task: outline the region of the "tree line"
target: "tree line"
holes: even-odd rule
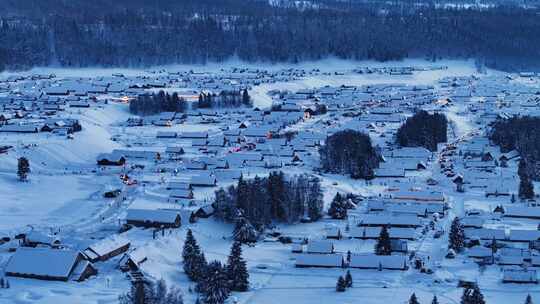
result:
[[[304,8],[271,6],[268,2],[251,0],[203,1],[181,1],[159,0],[149,3],[123,0],[103,5],[102,1],[67,1],[51,0],[46,2],[34,0],[22,1],[7,0],[5,8],[0,14],[0,36],[4,42],[0,47],[0,69],[23,69],[35,66],[56,65],[71,67],[100,66],[125,66],[136,67],[177,63],[204,63],[210,61],[220,62],[233,57],[252,62],[295,62],[320,59],[330,56],[346,59],[370,59],[382,61],[419,57],[435,61],[444,58],[473,58],[481,65],[508,70],[523,69],[538,70],[540,66],[540,20],[537,9],[505,6],[497,6],[484,9],[444,8],[433,5],[406,6],[396,3],[348,1],[349,7],[343,9],[344,1],[325,1],[325,5]]]
[[[249,180],[241,177],[236,185],[232,185],[226,189],[221,188],[215,192],[215,216],[224,221],[236,223],[235,238],[242,241],[253,241],[255,230],[259,230],[269,225],[273,222],[293,223],[307,218],[312,221],[320,219],[322,215],[323,205],[323,195],[319,179],[304,174],[286,177],[284,173],[280,172],[271,172],[268,177],[256,177]]]
[[[369,136],[361,132],[349,129],[337,132],[327,137],[325,144],[319,150],[322,169],[326,172],[340,174],[346,174],[356,179],[360,178],[367,179],[372,179],[374,176],[374,169],[378,167],[381,159],[379,153],[376,148],[372,146],[371,140]]]
[[[225,108],[245,106],[250,107],[252,106],[252,101],[247,89],[239,91],[230,91],[226,90],[222,91],[218,94],[212,93],[200,93],[198,100],[198,108]]]
[[[184,112],[187,108],[187,103],[182,97],[181,99],[175,91],[172,95],[161,90],[156,94],[143,94],[130,101],[129,108],[130,113],[137,115],[151,115],[158,114],[162,112]]]
[[[443,114],[437,113],[431,114],[426,111],[422,110],[412,115],[414,116],[408,118],[404,124],[398,129],[396,137],[398,144],[403,147],[424,147],[431,151],[437,151],[437,147],[438,143],[447,142],[447,117]]]
[[[502,152],[505,153],[514,150],[518,150],[523,163],[519,167],[523,166],[520,177],[526,177],[535,180],[540,180],[540,171],[536,164],[540,159],[540,118],[527,116],[515,116],[508,119],[499,119],[494,122],[489,133],[489,139],[494,143],[500,146]]]

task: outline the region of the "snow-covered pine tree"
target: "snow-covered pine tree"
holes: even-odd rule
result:
[[[236,221],[235,227],[233,233],[234,240],[244,243],[253,243],[257,241],[258,235],[257,231],[245,217],[239,217]]]
[[[231,191],[227,191],[221,188],[215,192],[214,207],[215,205],[215,216],[219,219],[229,222],[234,220],[235,215],[236,216],[237,212],[234,200],[231,196]]]
[[[459,218],[455,217],[452,222],[449,235],[449,246],[448,244],[449,249],[453,249],[454,251],[459,252],[463,249],[465,238],[463,227],[460,222]]]
[[[345,276],[345,279],[346,287],[349,288],[353,286],[353,280],[352,275],[351,275],[349,270],[348,270]]]
[[[334,219],[345,219],[347,216],[347,211],[346,204],[344,201],[344,199],[338,191],[334,197],[328,210],[328,215]]]
[[[375,251],[376,255],[391,255],[392,250],[391,249],[391,243],[389,234],[387,226],[383,226],[381,230],[380,234],[377,240],[377,242],[375,246]]]
[[[206,268],[206,272],[202,280],[199,289],[200,293],[201,291],[202,302],[206,304],[221,304],[225,302],[228,297],[230,292],[227,272],[219,261],[212,261]]]
[[[414,292],[410,297],[408,303],[409,304],[419,304],[419,302]]]
[[[316,178],[309,178],[308,184],[307,195],[307,211],[309,218],[313,221],[317,221],[322,217],[322,213],[324,205],[323,198],[323,192],[322,192],[319,179],[315,177]]]
[[[472,297],[472,288],[471,288],[468,287],[463,290],[463,293],[461,297],[460,304],[473,304],[471,299]]]
[[[242,104],[246,106],[250,106],[252,105],[251,98],[249,94],[247,89],[244,89],[242,93]]]
[[[484,296],[483,295],[480,290],[478,286],[476,286],[473,288],[472,297],[471,296],[472,303],[470,304],[485,304]]]
[[[461,304],[485,304],[485,301],[482,293],[477,285],[473,286],[475,287],[469,287],[464,289],[461,299]]]
[[[534,188],[533,184],[531,180],[527,175],[522,175],[524,176],[520,176],[520,182],[519,184],[518,195],[521,200],[533,199],[535,194],[534,192]]]
[[[206,265],[206,261],[195,238],[194,237],[191,229],[188,229],[185,240],[182,254],[183,260],[183,267],[186,274],[192,281],[198,282],[203,272]]]
[[[526,298],[525,304],[533,304],[532,298],[530,294],[528,294]]]
[[[119,296],[119,304],[141,304],[154,303],[154,299],[153,284],[149,281],[142,279],[132,282],[132,283],[130,292]]]
[[[236,291],[243,292],[248,290],[249,286],[249,273],[248,273],[245,260],[242,257],[242,249],[240,241],[235,241],[232,246],[227,265],[227,272],[230,284],[229,286],[232,291]]]
[[[24,157],[20,157],[19,159],[18,157],[18,167],[17,174],[20,181],[27,181],[28,175],[29,172],[30,174],[30,166],[29,161],[28,159]]]
[[[339,292],[343,292],[345,291],[347,286],[346,287],[346,282],[342,275],[340,276],[337,281],[336,286],[336,291]]]

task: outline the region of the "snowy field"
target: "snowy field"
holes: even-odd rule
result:
[[[119,179],[120,169],[103,168],[96,166],[96,157],[101,153],[110,153],[113,149],[142,148],[163,152],[171,143],[190,145],[182,140],[157,140],[155,135],[157,131],[206,132],[213,137],[234,122],[225,120],[210,124],[201,122],[199,118],[188,117],[185,122],[168,127],[147,125],[131,127],[122,124],[131,116],[126,103],[107,102],[85,109],[70,108],[61,114],[65,118],[77,118],[83,129],[70,139],[50,133],[22,134],[0,133],[1,144],[14,147],[0,156],[0,233],[9,236],[30,231],[58,234],[68,248],[83,250],[92,243],[116,233],[128,209],[178,208],[177,204],[168,201],[163,181],[177,178],[189,179],[191,173],[163,171],[161,162],[143,161],[143,168],[128,173],[139,180],[152,177],[157,183],[126,185]],[[534,284],[503,284],[501,271],[497,265],[481,268],[464,254],[450,260],[446,258],[447,235],[436,239],[430,231],[409,243],[409,249],[423,256],[430,256],[434,274],[424,274],[412,268],[406,271],[351,270],[355,286],[343,293],[335,293],[336,279],[346,271],[342,269],[294,268],[295,258],[289,246],[276,242],[260,242],[243,248],[249,271],[251,287],[247,293],[232,293],[228,303],[256,304],[287,303],[405,303],[413,291],[422,303],[429,303],[435,294],[441,303],[458,303],[463,289],[455,287],[461,278],[477,282],[489,304],[522,303],[529,292],[535,301],[540,301],[540,287]],[[277,90],[297,91],[324,87],[384,85],[430,85],[445,98],[449,90],[440,88],[439,79],[451,77],[504,77],[505,73],[494,71],[478,74],[472,61],[442,61],[434,63],[418,60],[385,63],[348,61],[329,59],[297,65],[246,64],[236,61],[219,64],[158,67],[144,70],[128,69],[79,69],[37,68],[24,73],[3,72],[0,78],[36,74],[55,74],[57,78],[98,77],[121,73],[126,76],[153,76],[163,70],[220,73],[233,67],[273,70],[294,69],[320,69],[319,73],[285,81],[252,85],[249,91],[255,107],[269,108],[274,101],[268,93]],[[122,234],[147,257],[140,270],[151,279],[165,279],[168,284],[182,289],[186,303],[195,303],[194,283],[189,281],[182,269],[181,252],[187,229],[192,229],[208,260],[217,259],[225,263],[231,244],[232,225],[209,218],[190,224],[184,220],[182,227],[153,238],[151,229],[134,228]],[[447,230],[452,215],[464,216],[466,210],[479,209],[489,212],[499,205],[508,203],[508,198],[486,198],[482,191],[455,192],[453,182],[440,172],[436,155],[425,171],[408,173],[402,181],[377,178],[372,184],[338,175],[316,173],[314,169],[317,159],[315,151],[312,156],[306,153],[303,165],[282,169],[288,174],[312,173],[321,179],[326,209],[337,192],[373,197],[384,195],[386,189],[411,184],[424,184],[430,176],[439,182],[435,189],[443,192],[451,208],[445,219],[437,223],[437,229]],[[117,303],[118,295],[127,292],[130,286],[128,276],[117,269],[120,257],[95,264],[99,274],[83,282],[59,282],[9,277],[11,289],[0,289],[0,303],[28,304],[33,303]],[[476,124],[477,114],[469,113],[467,106],[457,103],[442,109],[452,125],[451,141],[463,145],[483,132],[485,126]],[[279,225],[280,232],[321,240],[327,226],[345,228],[346,222],[326,218],[316,223]],[[320,118],[299,122],[287,128],[298,131],[317,130],[323,120],[332,121],[340,128],[354,125],[353,119],[328,114]],[[361,74],[352,71],[359,67],[385,67],[417,66],[434,68],[415,72],[411,75]],[[371,252],[375,243],[371,240],[344,239],[335,242],[336,251]],[[29,182],[19,182],[16,175],[17,159],[23,155],[32,162]],[[515,221],[487,221],[486,225],[494,227],[535,229],[537,222]],[[198,188],[193,192],[198,202],[212,202],[215,188]],[[375,142],[383,143],[389,139],[379,135],[394,132],[396,128],[389,124],[370,134]],[[18,244],[11,242],[0,246],[0,269],[4,267],[12,253],[9,249]],[[242,168],[242,173],[248,177],[267,174],[268,170],[257,168]],[[121,189],[121,198],[105,199],[102,193],[116,189]],[[191,157],[202,156],[198,149],[190,146],[185,153]],[[512,164],[499,174],[515,174],[516,165]],[[225,179],[217,184],[224,187],[233,184],[232,180]],[[456,158],[455,168],[467,171]],[[538,82],[532,81],[524,85],[538,87]],[[517,181],[513,181],[509,188],[517,188]],[[172,88],[179,91],[193,88]]]

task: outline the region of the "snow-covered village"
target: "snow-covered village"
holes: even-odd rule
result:
[[[471,61],[442,61],[435,63],[417,60],[381,64],[333,60],[299,65],[256,65],[173,66],[156,69],[35,69],[30,71],[0,74],[0,215],[0,303],[475,303],[532,303],[540,300],[540,210],[535,192],[538,158],[535,136],[539,129],[540,75],[533,73],[507,73],[489,69],[480,71]]]
[[[0,0],[0,304],[540,304],[540,0]]]

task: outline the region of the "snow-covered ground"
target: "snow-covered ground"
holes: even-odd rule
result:
[[[62,115],[80,120],[83,130],[70,139],[47,133],[17,135],[0,133],[1,145],[13,145],[13,149],[0,156],[0,233],[8,235],[34,230],[48,233],[57,231],[69,248],[83,250],[94,241],[116,233],[127,208],[175,208],[174,204],[167,202],[162,183],[152,186],[125,186],[118,177],[120,171],[98,168],[95,164],[97,154],[141,144],[148,148],[162,151],[168,143],[155,138],[156,131],[205,131],[217,134],[224,123],[204,124],[190,118],[184,123],[169,127],[144,126],[128,128],[120,125],[130,117],[127,104],[112,102],[82,110],[70,109]],[[478,282],[489,304],[521,303],[529,292],[536,301],[540,301],[540,288],[535,285],[505,285],[501,283],[501,272],[497,266],[490,266],[484,270],[463,255],[453,260],[445,260],[447,237],[436,239],[430,230],[408,246],[422,256],[431,256],[434,274],[422,274],[417,270],[397,271],[351,270],[355,286],[344,293],[335,293],[336,278],[344,273],[343,269],[296,268],[289,246],[276,242],[259,242],[252,247],[244,246],[244,256],[248,263],[251,281],[250,292],[232,294],[230,302],[259,304],[272,303],[404,303],[414,291],[422,303],[428,303],[435,294],[441,303],[458,303],[462,292],[456,285],[459,279],[466,278]],[[273,104],[268,92],[276,90],[296,91],[327,86],[356,86],[384,84],[432,85],[438,89],[438,80],[445,77],[461,77],[476,74],[474,63],[465,61],[442,61],[435,63],[418,60],[385,63],[348,61],[329,59],[297,65],[246,64],[236,61],[219,64],[158,67],[144,70],[128,69],[79,69],[37,68],[25,73],[1,73],[0,78],[22,74],[54,74],[58,77],[86,77],[109,76],[113,73],[136,76],[152,76],[156,70],[185,71],[192,70],[216,72],[238,66],[256,69],[278,70],[290,68],[319,69],[322,73],[297,79],[256,85],[249,91],[256,107],[267,108]],[[140,267],[144,274],[155,279],[164,278],[168,284],[182,289],[186,303],[194,303],[197,294],[190,291],[194,284],[188,280],[182,269],[181,250],[187,229],[191,227],[207,258],[225,262],[230,248],[232,226],[209,218],[180,228],[153,239],[151,230],[135,228],[125,233],[133,247],[144,252],[148,260]],[[83,282],[57,282],[10,278],[11,289],[0,289],[0,303],[116,303],[118,295],[129,290],[129,279],[116,268],[118,258],[96,264],[99,274]],[[507,200],[502,198],[486,198],[479,192],[457,193],[451,181],[441,174],[435,160],[426,171],[407,174],[404,184],[424,184],[429,176],[439,181],[438,190],[443,191],[452,208],[449,215],[437,224],[439,229],[448,230],[450,215],[464,215],[466,209],[482,209],[490,211]],[[401,184],[390,179],[377,179],[372,184],[342,176],[316,173],[323,185],[325,205],[329,204],[336,191],[374,197],[383,194],[387,188]],[[453,105],[443,110],[452,125],[453,132],[452,141],[465,142],[478,134],[473,115],[462,105]],[[278,226],[283,233],[319,239],[323,237],[325,227],[335,225],[344,229],[346,222],[325,219],[316,223]],[[380,67],[385,66],[443,66],[448,68],[416,72],[412,75],[360,74],[351,71],[358,67]],[[337,251],[371,252],[374,244],[371,240],[346,240],[335,242]],[[30,158],[32,171],[28,182],[18,182],[16,174],[17,157]],[[149,162],[141,173],[132,172],[137,178],[153,174],[158,180],[171,178],[173,173],[157,171],[157,165]],[[294,130],[314,130],[322,120],[331,119],[330,115],[289,126]],[[195,197],[202,201],[211,202],[215,188],[195,190]],[[287,168],[286,173],[313,173],[310,162],[304,166]],[[0,267],[4,266],[11,254],[8,244],[0,247]],[[103,199],[103,192],[121,188],[123,199]],[[247,168],[242,171],[248,177],[268,172],[259,168]],[[505,223],[506,227],[535,226],[517,221]],[[500,72],[488,70],[488,75],[501,76]],[[199,150],[188,150],[188,154],[198,154]],[[226,181],[218,186],[228,186],[232,181]],[[183,173],[174,178],[190,177]],[[504,170],[516,170],[514,165]],[[383,127],[381,133],[392,128]]]

